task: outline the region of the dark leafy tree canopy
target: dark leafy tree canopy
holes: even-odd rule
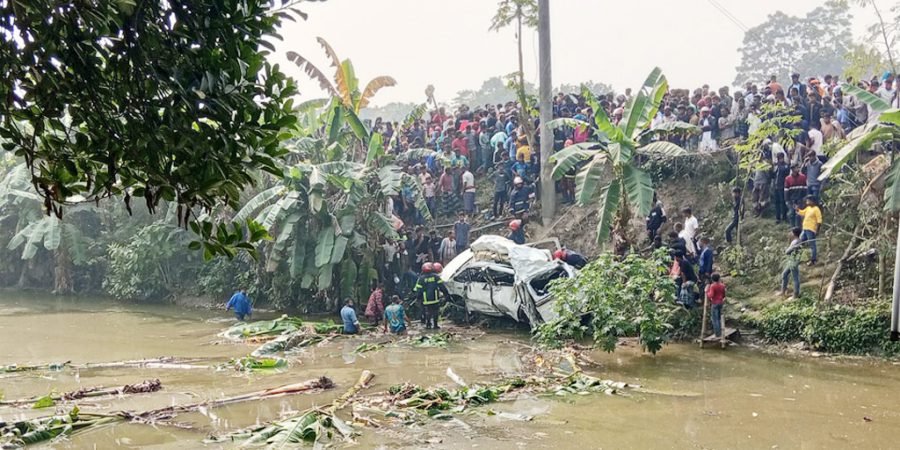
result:
[[[4,149],[24,158],[47,210],[61,217],[63,204],[112,197],[123,197],[130,212],[132,197],[143,197],[152,213],[162,199],[179,203],[179,223],[187,223],[193,210],[225,204],[236,208],[242,188],[253,183],[251,174],[261,169],[280,174],[275,161],[283,152],[278,142],[289,135],[281,130],[295,124],[291,97],[296,94],[294,83],[264,59],[272,45],[266,39],[279,39],[276,30],[282,20],[305,16],[282,0],[92,0],[74,3],[57,0],[0,0],[0,121],[0,136]]]
[[[748,30],[745,35],[743,45],[739,50],[742,55],[741,63],[737,68],[736,85],[741,85],[749,81],[758,82],[767,81],[771,75],[776,75],[781,82],[788,82],[790,73],[797,71],[804,76],[819,76],[827,74],[840,74],[845,63],[844,57],[851,47],[852,37],[850,26],[852,17],[845,0],[829,0],[803,17],[789,16],[779,11],[769,16],[765,22]]]

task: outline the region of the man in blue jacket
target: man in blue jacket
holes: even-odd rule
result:
[[[701,283],[702,286],[709,282],[713,269],[713,264],[714,256],[713,251],[710,247],[708,238],[703,236],[700,241],[699,272]]]
[[[239,321],[251,318],[252,312],[252,307],[249,298],[247,297],[245,289],[238,289],[226,304],[226,311],[233,309],[236,317]]]

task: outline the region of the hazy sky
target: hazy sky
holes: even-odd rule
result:
[[[450,101],[460,89],[478,89],[483,81],[492,76],[510,74],[517,67],[514,29],[495,32],[487,30],[497,5],[496,0],[329,0],[323,3],[300,3],[299,7],[310,15],[307,21],[287,24],[281,32],[285,40],[277,45],[278,53],[273,59],[298,80],[305,98],[321,97],[320,89],[283,56],[285,51],[294,50],[312,60],[321,69],[330,75],[327,58],[314,39],[323,36],[342,59],[350,58],[362,83],[378,75],[391,75],[398,81],[398,86],[381,90],[372,104],[379,105],[395,101],[422,102],[426,85],[434,84],[438,101]],[[554,85],[592,80],[610,83],[618,90],[639,85],[654,65],[660,65],[673,87],[697,87],[707,82],[712,86],[731,85],[740,58],[738,50],[745,32],[714,5],[719,4],[744,26],[750,28],[764,21],[769,14],[779,9],[790,15],[801,15],[821,4],[824,0],[551,0],[552,65]],[[537,84],[538,43],[535,31],[526,31],[523,49],[527,81]],[[854,6],[854,30],[860,30],[871,21],[869,14]]]

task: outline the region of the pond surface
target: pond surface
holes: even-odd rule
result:
[[[430,421],[424,426],[390,430],[364,429],[354,448],[575,448],[579,449],[682,448],[897,448],[900,431],[900,367],[887,362],[780,358],[738,348],[701,350],[690,345],[669,345],[654,357],[626,347],[613,354],[595,353],[591,356],[604,366],[592,373],[603,378],[634,383],[665,394],[636,394],[626,397],[597,394],[565,397],[541,396],[494,404],[460,416],[461,422]],[[246,375],[231,371],[116,368],[0,375],[0,389],[8,400],[95,386],[119,386],[159,378],[165,388],[159,393],[84,401],[84,411],[144,410],[230,396],[327,375],[335,381],[337,389],[310,395],[298,395],[234,405],[178,417],[178,421],[192,424],[192,429],[134,424],[109,426],[51,444],[49,448],[184,448],[227,448],[217,444],[202,444],[205,437],[276,419],[288,413],[328,403],[353,384],[365,368],[377,374],[369,393],[406,381],[426,386],[452,385],[445,372],[449,366],[469,383],[488,382],[520,372],[519,343],[527,343],[528,335],[490,332],[476,339],[454,343],[448,348],[415,348],[387,345],[383,350],[356,356],[353,351],[365,338],[347,338],[298,352],[291,367],[280,373]],[[235,322],[224,312],[186,310],[174,307],[129,305],[83,299],[24,296],[0,292],[0,365],[61,362],[90,363],[170,356],[210,359],[203,364],[219,363],[248,354],[256,346],[223,342],[215,335]],[[0,407],[0,422],[48,414],[53,411]],[[532,422],[512,421],[485,413],[489,409],[532,415]]]

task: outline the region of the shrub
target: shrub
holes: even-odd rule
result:
[[[538,327],[535,338],[543,345],[558,346],[563,339],[579,339],[591,336],[594,342],[607,351],[613,351],[620,337],[638,337],[643,349],[655,354],[663,344],[671,339],[676,326],[686,313],[678,314],[679,307],[675,304],[675,285],[667,275],[664,250],[647,259],[634,254],[621,258],[607,253],[586,266],[578,277],[558,280],[549,288],[557,300],[555,307],[559,317]]]
[[[804,327],[815,315],[815,307],[807,301],[794,302],[772,305],[763,310],[762,315],[757,324],[760,331],[767,340],[781,343],[802,340]]]
[[[842,305],[819,309],[805,327],[803,333],[804,340],[815,348],[823,351],[850,354],[867,354],[879,351],[888,334],[890,319],[889,309],[883,306],[877,307],[875,303],[857,307]]]
[[[757,323],[759,330],[766,339],[775,342],[805,341],[814,349],[827,352],[859,355],[876,353],[888,356],[900,354],[900,343],[889,342],[890,306],[882,301],[872,301],[859,305],[817,305],[811,299],[805,298],[800,301],[772,306],[765,309]]]

